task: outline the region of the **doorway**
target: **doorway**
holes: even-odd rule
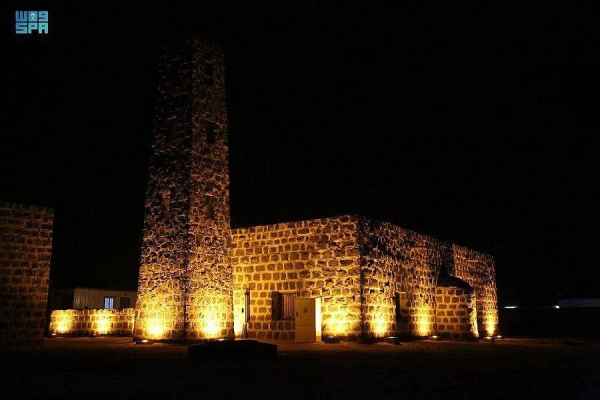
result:
[[[321,298],[307,298],[297,297],[295,300],[295,341],[312,343],[321,341]]]

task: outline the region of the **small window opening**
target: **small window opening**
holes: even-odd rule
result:
[[[275,320],[287,319],[291,319],[295,318],[295,301],[297,294],[295,293],[289,293],[273,292],[272,297],[272,319]]]
[[[104,309],[113,309],[114,307],[114,297],[104,297]]]

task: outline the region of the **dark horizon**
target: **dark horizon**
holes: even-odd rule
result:
[[[577,9],[555,8],[543,3],[510,5],[494,2],[366,5],[360,2],[327,5],[298,1],[282,5],[237,7],[233,2],[212,2],[189,9],[170,7],[135,10],[121,5],[50,10],[51,41],[36,43],[16,42],[8,33],[1,63],[3,83],[0,154],[0,200],[55,207],[54,242],[51,287],[137,287],[145,188],[152,131],[158,58],[162,47],[173,39],[198,32],[219,42],[225,50],[228,97],[232,227],[238,227],[359,213],[486,253],[495,257],[500,305],[553,305],[561,292],[564,297],[600,297],[594,235],[586,234],[596,225],[597,133],[600,82],[596,56],[600,43],[595,20],[597,6]],[[14,9],[3,12],[3,32],[10,32]],[[142,25],[132,24],[133,11]]]

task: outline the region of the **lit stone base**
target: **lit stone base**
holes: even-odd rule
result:
[[[49,332],[51,334],[70,336],[92,336],[99,335],[122,336],[132,336],[134,324],[134,309],[132,308],[117,310],[52,310]]]

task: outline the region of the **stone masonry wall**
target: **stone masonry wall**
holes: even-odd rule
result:
[[[191,81],[190,69],[191,53],[184,48],[170,48],[166,48],[160,59],[158,92],[148,179],[146,190],[145,213],[136,309],[138,315],[135,336],[141,338],[183,339],[185,282],[188,255],[191,247],[189,235],[189,181],[190,135],[179,135],[186,127],[181,110],[192,102],[189,85]]]
[[[218,47],[205,40],[194,38],[170,46],[165,49],[160,60],[158,94],[146,197],[144,230],[137,298],[135,338],[174,340],[190,340],[223,336],[233,336],[232,293],[232,274],[230,260],[229,188],[226,105],[223,55]]]
[[[361,264],[364,276],[364,301],[366,332],[379,337],[404,333],[408,333],[414,336],[426,336],[433,333],[435,318],[435,289],[440,261],[439,253],[431,250],[438,246],[438,242],[434,239],[421,234],[403,229],[392,224],[360,218]],[[399,332],[395,317],[394,293],[406,293],[408,314],[408,332]]]
[[[133,333],[135,312],[133,308],[127,308],[125,309],[73,310],[56,310],[52,311],[49,329],[49,333],[53,334],[69,336],[87,336],[98,335],[121,336],[131,336]]]
[[[234,270],[234,310],[236,334],[240,335],[244,320],[243,310],[245,302],[244,295],[246,291],[250,293],[250,317],[247,335],[251,338],[291,340],[295,338],[294,320],[273,320],[273,292],[296,293],[298,297],[322,297],[322,313],[323,335],[333,334],[346,339],[357,339],[361,331],[360,310],[360,285],[359,256],[357,244],[357,218],[350,216],[236,229],[232,230],[232,263]]]
[[[240,335],[242,326],[252,338],[294,339],[293,317],[282,320],[278,314],[281,299],[289,299],[289,295],[322,298],[323,333],[350,338],[380,337],[402,333],[425,337],[436,332],[436,280],[442,271],[468,282],[474,288],[479,332],[496,333],[498,322],[494,262],[491,257],[386,223],[350,216],[230,230],[226,92],[223,54],[219,47],[206,40],[192,38],[172,45],[165,49],[160,60],[158,94],[149,171],[134,334],[136,339],[195,340]],[[241,311],[245,306],[245,293],[249,293],[251,314],[247,325]],[[399,298],[402,303],[402,318],[398,318]]]
[[[53,221],[53,211],[47,208],[0,202],[0,349],[10,349],[33,348],[42,344],[45,325],[45,317],[47,309],[48,290],[52,245]]]
[[[472,250],[461,246],[452,245],[453,262],[452,267],[449,273],[465,281],[475,289],[478,329],[480,335],[485,334],[489,336],[498,334],[499,330],[496,280],[495,267],[495,263],[493,257]]]
[[[197,339],[220,337],[233,337],[233,280],[230,251],[231,247],[229,185],[228,142],[224,55],[219,47],[197,40],[194,44],[194,74],[196,82],[202,83],[193,86],[194,107],[191,111],[192,135],[190,182],[191,195],[190,200],[190,233],[192,237],[192,251],[189,258],[187,299],[188,339]]]
[[[477,335],[477,325],[484,326],[487,320],[497,322],[493,260],[489,256],[387,223],[356,216],[333,218],[236,229],[232,231],[232,264],[234,268],[234,310],[236,334],[240,335],[244,322],[245,292],[250,293],[250,319],[248,325],[248,336],[252,338],[283,339],[294,339],[294,320],[273,320],[273,292],[294,293],[301,297],[321,297],[323,301],[322,309],[323,335],[331,334],[346,339],[371,339],[400,334],[421,337],[442,333],[453,338],[471,338]],[[442,271],[446,273],[455,273],[474,288],[473,296],[459,288],[438,287],[438,277]]]
[[[460,339],[472,339],[477,337],[476,324],[475,296],[464,289],[453,287],[444,287],[438,286],[436,290],[436,334],[443,338]]]
[[[398,333],[398,328],[395,323],[394,292],[406,293],[409,318],[409,334],[413,336],[427,336],[436,333],[436,292],[437,280],[442,268],[448,268],[448,273],[467,282],[475,289],[478,317],[478,325],[490,327],[493,334],[497,329],[497,304],[494,265],[492,257],[387,223],[359,218],[361,262],[364,278],[364,314],[363,318],[367,328],[365,332],[372,332],[376,337]]]

